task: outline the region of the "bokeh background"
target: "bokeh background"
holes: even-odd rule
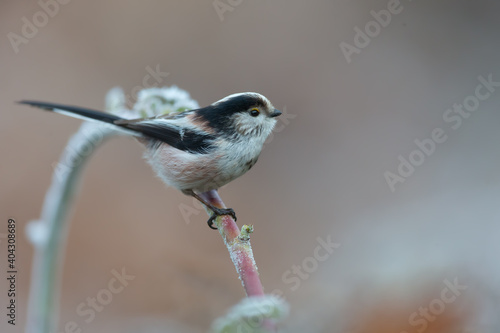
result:
[[[212,1],[72,1],[64,5],[25,42],[14,47],[8,33],[22,34],[23,25],[44,9],[35,1],[2,1],[0,5],[0,209],[1,215],[0,236],[4,236],[9,216],[18,222],[19,304],[16,327],[11,326],[2,312],[0,326],[2,332],[23,332],[33,250],[23,233],[25,224],[38,217],[56,163],[70,135],[78,129],[81,121],[14,104],[19,99],[35,99],[102,108],[107,90],[120,85],[133,101],[150,67],[162,71],[161,82],[149,81],[148,86],[179,85],[204,106],[234,92],[259,91],[287,113],[254,169],[219,192],[226,203],[237,211],[240,223],[254,223],[253,250],[266,291],[281,293],[291,305],[291,315],[282,327],[285,332],[498,332],[500,307],[500,221],[500,130],[500,91],[494,91],[456,130],[442,119],[447,110],[475,93],[479,75],[500,82],[500,5],[495,1],[400,1],[400,12],[347,62],[339,43],[354,44],[355,30],[374,20],[370,12],[386,9],[393,1],[330,0],[220,1],[231,9],[219,15]],[[106,143],[89,163],[73,214],[64,265],[59,332],[68,321],[75,321],[84,332],[207,332],[212,322],[245,296],[220,236],[207,228],[203,210],[186,220],[179,207],[192,206],[192,200],[163,185],[142,158],[142,147],[131,139],[118,137]],[[399,154],[407,159],[418,147],[413,141],[428,139],[435,128],[443,129],[448,138],[392,192],[383,174],[398,172]],[[78,306],[107,286],[114,270],[124,269],[136,278],[88,323],[76,311]],[[0,309],[6,307],[6,243],[0,238]],[[319,238],[341,244],[324,261],[312,260]],[[462,288],[453,302],[440,302],[444,289],[456,280]],[[410,321],[412,314],[430,306],[434,314],[418,324]]]

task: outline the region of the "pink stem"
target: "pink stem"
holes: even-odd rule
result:
[[[223,238],[237,272],[248,297],[255,296],[264,296],[263,286],[260,280],[258,270],[254,258],[252,249],[250,243],[249,233],[253,232],[253,227],[244,226],[242,233],[233,218],[227,214],[216,219],[215,224],[217,225],[219,232]],[[213,206],[220,208],[226,208],[216,189],[199,194]],[[276,332],[277,328],[275,323],[269,319],[265,319],[261,325],[271,332]]]
[[[223,238],[244,288],[247,296],[264,296],[263,287],[260,280],[257,267],[253,255],[252,249],[248,238],[239,237],[241,233],[239,228],[232,217],[228,215],[224,215],[216,220],[216,224],[220,233]],[[219,208],[226,208],[221,198],[216,190],[206,192],[199,194],[211,204]]]

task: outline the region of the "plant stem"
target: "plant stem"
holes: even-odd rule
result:
[[[243,225],[241,232],[232,216],[227,215],[217,217],[215,222],[229,252],[232,261],[238,274],[239,278],[248,297],[255,296],[264,296],[263,286],[260,280],[257,266],[253,254],[250,242],[250,235],[253,231],[253,226]],[[200,194],[205,200],[214,206],[220,208],[227,208],[216,190],[212,190]],[[262,326],[271,332],[275,332],[277,328],[274,322],[269,320],[264,320]],[[208,208],[207,211],[210,215],[211,212]]]
[[[241,232],[237,225],[232,217],[228,215],[224,215],[217,218],[215,222],[218,228],[219,232],[223,238],[237,272],[247,295],[248,296],[263,296],[264,294],[262,285],[259,276],[257,266],[255,262],[250,242],[249,234],[253,231],[253,226],[244,225]],[[226,208],[216,189],[201,194],[205,200],[216,207],[221,208]]]
[[[109,128],[91,123],[84,123],[80,128],[70,139],[53,174],[51,185],[45,197],[40,220],[31,222],[28,226],[27,233],[34,246],[35,252],[32,267],[26,329],[26,333],[53,333],[57,331],[62,268],[66,242],[70,224],[68,218],[78,189],[78,185],[85,163],[89,159],[96,147],[115,132]]]

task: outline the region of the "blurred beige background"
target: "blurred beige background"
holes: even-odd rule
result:
[[[0,233],[6,234],[6,221],[11,216],[18,222],[19,304],[16,328],[8,325],[2,309],[0,332],[23,332],[33,249],[24,236],[24,225],[38,216],[54,167],[70,135],[79,127],[81,121],[14,104],[21,99],[37,99],[102,109],[106,92],[117,84],[133,97],[134,87],[141,86],[148,67],[169,73],[159,85],[179,85],[205,106],[231,93],[257,90],[290,115],[264,150],[258,163],[250,172],[221,190],[221,197],[238,212],[238,224],[255,224],[252,245],[266,291],[280,290],[291,305],[291,316],[284,326],[286,332],[416,332],[424,326],[409,323],[411,313],[439,298],[446,282],[457,280],[468,288],[440,314],[427,322],[425,332],[498,332],[500,270],[498,262],[500,226],[500,149],[500,90],[493,92],[456,130],[442,119],[447,109],[473,95],[480,75],[500,82],[499,5],[496,1],[401,1],[399,11],[348,63],[339,46],[342,41],[354,45],[355,31],[374,19],[370,12],[385,9],[391,1],[233,1],[234,6],[220,17],[211,1],[73,1],[60,6],[58,12],[15,52],[8,33],[22,35],[23,17],[30,21],[43,8],[35,1],[2,1],[0,5],[0,154]],[[212,321],[245,296],[220,236],[206,227],[206,213],[194,215],[187,224],[179,209],[181,204],[191,205],[192,200],[161,183],[142,159],[142,147],[129,138],[116,138],[105,144],[89,163],[72,218],[63,274],[61,325],[74,320],[84,332],[206,332]],[[399,154],[406,158],[418,148],[413,141],[428,139],[435,128],[443,129],[448,138],[392,192],[384,177],[385,172],[397,173]],[[88,323],[75,309],[89,297],[95,297],[121,267],[136,278]],[[311,262],[319,237],[341,244],[325,261]],[[0,243],[0,276],[4,276],[7,252],[4,242]],[[7,284],[1,278],[0,308],[5,309]],[[302,267],[302,273],[294,273],[294,267]]]

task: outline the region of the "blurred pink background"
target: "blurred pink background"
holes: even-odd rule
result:
[[[120,85],[131,98],[151,67],[164,73],[158,86],[177,84],[204,106],[234,92],[253,91],[262,93],[290,116],[279,123],[280,130],[265,148],[255,168],[220,191],[223,200],[238,213],[238,224],[255,224],[252,246],[266,292],[280,291],[291,305],[291,315],[282,327],[285,332],[418,332],[424,325],[410,323],[412,313],[440,298],[443,288],[456,279],[466,289],[433,320],[427,320],[425,332],[498,332],[500,269],[498,262],[500,226],[500,130],[500,90],[494,91],[455,129],[442,118],[449,109],[474,94],[480,76],[500,82],[499,5],[496,1],[401,1],[398,14],[360,49],[347,62],[339,43],[355,44],[355,26],[363,30],[374,18],[370,11],[385,10],[392,1],[241,1],[219,16],[212,1],[113,1],[87,2],[75,0],[65,4],[26,42],[13,47],[8,33],[22,35],[23,17],[33,23],[33,16],[44,9],[35,1],[3,1],[0,5],[0,120],[0,208],[1,216],[0,233],[5,234],[8,217],[18,222],[19,304],[16,327],[6,324],[6,280],[0,279],[0,332],[23,332],[33,249],[24,236],[24,225],[38,217],[53,171],[53,165],[81,121],[15,104],[20,99],[35,99],[103,109],[106,91]],[[192,204],[192,200],[160,182],[142,158],[142,147],[129,138],[114,138],[99,149],[87,168],[73,215],[64,266],[60,333],[67,322],[75,321],[84,332],[202,332],[245,295],[219,234],[208,229],[205,211],[185,221],[178,207]],[[392,192],[383,174],[398,173],[399,155],[406,159],[419,147],[413,141],[428,139],[435,128],[441,128],[448,137],[401,183],[397,183]],[[75,309],[108,285],[113,271],[124,269],[136,278],[88,323]],[[340,244],[326,259],[311,266],[319,237]],[[7,255],[5,242],[0,243],[0,266],[4,275]],[[302,267],[302,273],[293,273],[296,266]]]

